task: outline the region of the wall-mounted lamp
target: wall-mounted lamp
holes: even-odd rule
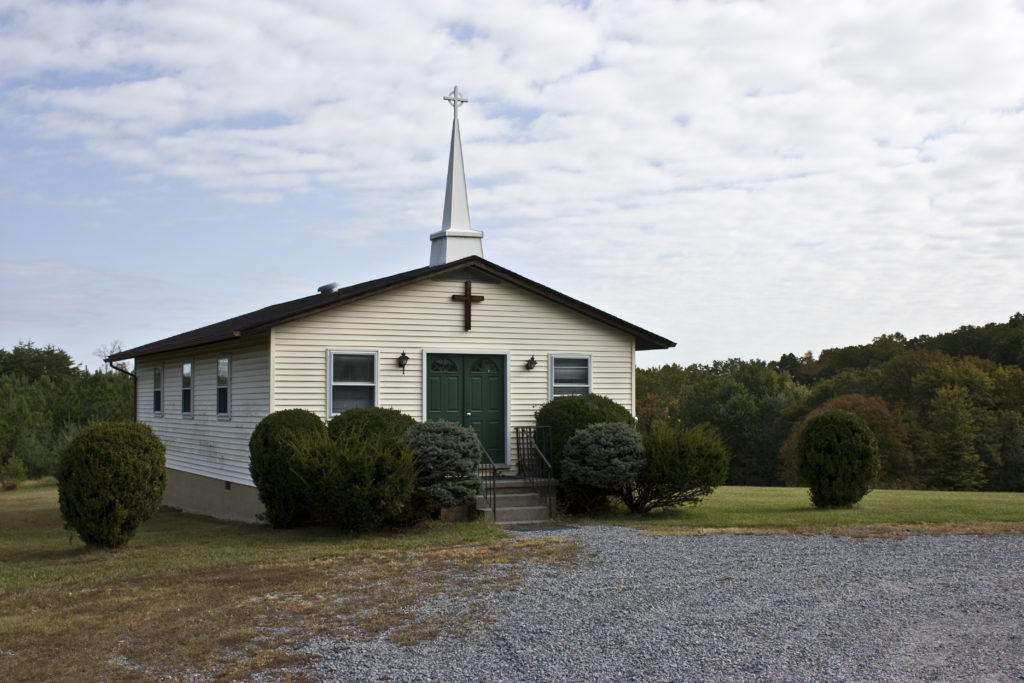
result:
[[[525,366],[526,370],[531,370],[535,368],[537,364],[537,362],[534,356],[531,356],[529,360],[526,361]]]
[[[398,357],[397,362],[398,366],[402,369],[403,375],[405,374],[405,370],[407,363],[408,365],[409,358],[406,354],[404,350],[403,350],[402,354]]]

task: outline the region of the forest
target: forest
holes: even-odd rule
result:
[[[732,359],[706,365],[672,366],[637,370],[638,417],[644,427],[660,420],[692,426],[707,423],[724,439],[732,454],[728,483],[740,485],[800,485],[796,470],[796,437],[808,416],[834,407],[856,413],[871,427],[878,443],[881,462],[879,488],[1024,491],[1024,315],[1017,313],[1008,322],[963,327],[945,334],[908,339],[898,333],[879,336],[869,344],[823,350],[817,359],[809,352],[799,357],[790,353],[773,362]]]
[[[730,359],[706,365],[676,366],[637,370],[637,416],[643,428],[661,420],[690,427],[705,423],[717,431],[732,452],[728,483],[740,485],[797,485],[796,440],[805,419],[819,411],[838,408],[854,412],[866,421],[877,439],[882,466],[878,487],[1024,491],[1024,314],[1016,313],[1008,322],[964,327],[937,336],[908,339],[898,333],[879,336],[869,344],[823,350],[819,356],[786,354],[776,361]],[[8,481],[16,469],[31,478],[54,473],[60,450],[81,427],[95,420],[132,420],[133,388],[131,377],[108,366],[91,372],[77,366],[66,352],[52,346],[39,347],[29,342],[0,352],[0,478]]]
[[[10,485],[25,477],[35,478],[55,473],[59,453],[81,428],[91,422],[103,420],[132,420],[134,386],[131,377],[110,367],[106,367],[90,372],[79,367],[67,353],[52,346],[38,347],[28,342],[19,344],[11,350],[0,349],[0,481],[3,485]]]

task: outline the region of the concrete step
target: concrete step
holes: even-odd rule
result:
[[[556,482],[552,481],[541,482],[542,486],[538,487],[536,480],[532,481],[515,477],[500,477],[494,482],[496,515],[492,508],[485,494],[477,497],[477,508],[488,521],[493,521],[498,524],[513,524],[536,523],[550,521],[551,517],[549,501],[553,501]]]
[[[497,507],[516,507],[544,505],[544,501],[540,493],[535,492],[511,493],[498,492],[496,495],[496,503]],[[477,507],[481,509],[489,507],[489,503],[484,495],[478,495],[476,499]]]
[[[550,521],[551,517],[548,507],[543,505],[535,506],[499,507],[496,511],[496,519],[493,518],[492,510],[488,508],[481,510],[485,519],[500,524],[513,524],[538,523]]]
[[[553,489],[557,488],[557,481],[553,480],[528,480],[515,477],[499,477],[495,483],[495,487],[498,493],[511,493],[534,492],[544,489]]]

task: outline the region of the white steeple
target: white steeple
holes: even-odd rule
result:
[[[450,149],[445,200],[441,230],[431,235],[431,251],[430,266],[437,266],[473,255],[483,257],[482,244],[483,232],[472,229],[470,221],[458,115],[458,108],[467,101],[455,86],[451,93],[443,98],[453,106],[454,113]]]

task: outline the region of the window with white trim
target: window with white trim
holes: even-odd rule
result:
[[[152,411],[154,415],[159,416],[163,415],[163,370],[162,366],[157,366],[153,368],[153,402]]]
[[[330,416],[337,415],[351,408],[375,406],[377,401],[377,352],[330,351],[328,360],[329,368],[328,407]]]
[[[584,355],[551,355],[550,360],[550,398],[561,396],[591,393],[591,357]]]
[[[216,395],[216,413],[218,418],[223,419],[230,419],[231,394],[231,364],[230,357],[222,357],[217,360]]]
[[[191,362],[185,362],[182,364],[181,387],[181,411],[183,417],[192,417],[192,393],[193,367]]]

